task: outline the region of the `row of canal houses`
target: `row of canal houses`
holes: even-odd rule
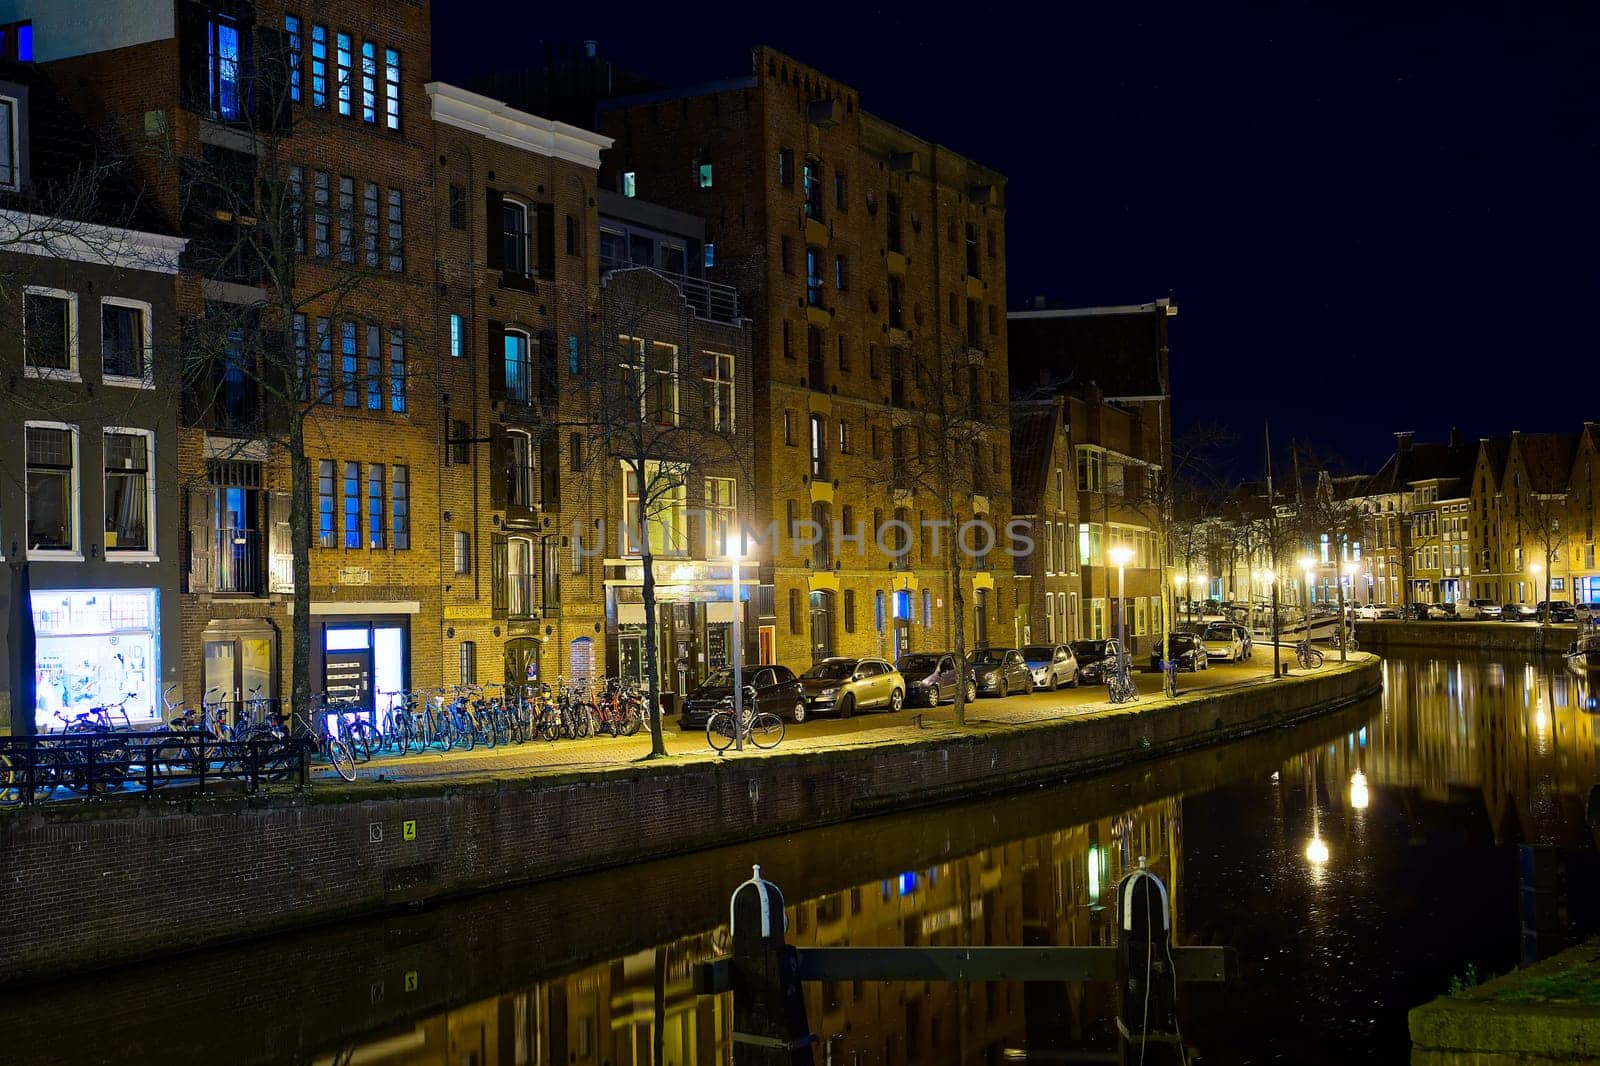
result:
[[[12,604],[26,562],[37,648],[35,725],[52,729],[88,707],[120,702],[133,723],[159,720],[171,704],[287,696],[291,662],[308,662],[311,687],[373,707],[401,689],[661,671],[665,689],[693,682],[732,657],[804,666],[819,656],[950,648],[959,617],[967,647],[1110,633],[1119,610],[1139,640],[1160,628],[1161,572],[1147,514],[1127,501],[1162,476],[1170,429],[1165,300],[1102,311],[1006,313],[1004,177],[863,110],[857,91],[765,47],[739,77],[671,90],[637,81],[581,47],[528,74],[464,87],[433,80],[428,0],[334,0],[307,7],[273,0],[110,0],[85,20],[72,4],[15,0],[0,7],[0,277],[5,419],[0,420],[0,598]],[[1008,338],[1013,325],[1034,344],[1126,351],[1106,330],[1141,337],[1141,378],[1035,396],[1020,436],[1028,456],[1016,483]],[[920,352],[953,353],[965,442],[952,513],[906,473],[929,451]],[[939,552],[930,519],[1003,529],[1016,513],[1050,524],[1049,559],[985,551],[958,572]],[[897,519],[910,534],[898,544],[869,535],[842,550],[781,536],[745,560],[737,594],[727,547],[734,527],[879,529]],[[604,419],[594,384],[616,362],[639,384],[632,441],[583,429]],[[655,557],[658,645],[646,649],[641,526]],[[1121,541],[1141,545],[1119,606],[1104,554]],[[294,611],[309,618],[309,646],[294,648]],[[627,448],[657,450],[629,473]]]

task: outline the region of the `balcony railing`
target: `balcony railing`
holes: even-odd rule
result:
[[[212,578],[209,591],[220,593],[259,595],[262,591],[261,534],[255,529],[223,528],[214,531]]]
[[[600,272],[602,281],[615,272],[623,270],[644,270],[661,277],[674,285],[697,317],[717,322],[734,323],[740,320],[738,292],[731,286],[709,281],[702,278],[666,271],[653,266],[633,264],[619,257],[601,255]]]

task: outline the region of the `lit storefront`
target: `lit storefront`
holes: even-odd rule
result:
[[[131,724],[137,725],[159,720],[162,712],[158,681],[160,677],[159,590],[152,588],[128,589],[33,589],[32,600],[36,638],[37,723],[40,730],[60,730],[64,722],[95,707],[121,702]]]
[[[714,670],[731,664],[732,632],[735,611],[730,567],[725,563],[686,561],[657,564],[657,632],[661,687],[675,691],[685,684],[691,689]],[[615,567],[622,577],[608,581],[608,636],[615,644],[608,650],[620,676],[642,683],[645,677],[646,649],[641,566],[635,564]],[[753,567],[746,570],[739,597],[745,605],[758,596],[757,576]],[[742,637],[748,649],[757,639],[746,608]]]

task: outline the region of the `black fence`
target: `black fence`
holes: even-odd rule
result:
[[[268,737],[246,740],[220,740],[207,730],[146,732],[126,731],[87,731],[24,737],[0,737],[0,806],[30,805],[67,799],[96,799],[166,790],[202,791],[225,782],[234,782],[250,793],[270,783],[286,783],[303,788],[307,784],[308,761],[316,746],[314,738]]]

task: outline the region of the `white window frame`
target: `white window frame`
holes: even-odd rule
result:
[[[737,545],[739,536],[737,503],[738,495],[737,478],[708,476],[703,478],[703,492],[706,497],[704,518],[705,554],[706,559],[728,558],[730,554],[726,550],[726,545],[719,546],[715,543],[719,520],[725,517],[727,521],[726,533],[728,540]],[[725,484],[729,490],[727,502],[714,501],[711,497],[712,483]]]
[[[532,205],[516,197],[504,196],[502,199],[503,211],[505,206],[516,207],[522,213],[522,229],[521,234],[523,269],[517,272],[508,261],[503,266],[504,272],[517,274],[522,277],[532,277],[535,271],[533,252],[533,238],[534,218]],[[505,241],[504,219],[502,214],[501,225],[501,241]]]
[[[535,611],[532,578],[534,574],[535,558],[534,539],[526,534],[507,537],[506,562],[507,593],[506,602],[508,614],[517,617],[531,617]],[[523,603],[513,602],[518,584],[512,579],[519,575],[512,565],[519,549],[525,550],[526,569],[520,571]]]
[[[23,469],[25,482],[27,466],[27,430],[35,428],[67,431],[71,437],[72,459],[72,489],[70,501],[73,549],[27,549],[28,558],[36,560],[71,561],[84,561],[81,522],[81,507],[83,488],[81,453],[81,430],[76,424],[45,420],[28,420],[23,423]],[[25,542],[27,531],[27,489],[24,483],[22,536]]]
[[[147,519],[149,525],[149,548],[130,551],[114,549],[104,545],[102,529],[102,552],[107,562],[159,562],[157,538],[157,498],[155,488],[155,470],[156,464],[155,431],[137,427],[105,426],[102,430],[102,516],[107,503],[104,488],[107,471],[105,437],[112,435],[143,436],[147,441],[146,493]]]
[[[123,297],[107,296],[101,298],[102,313],[100,317],[102,372],[102,383],[108,386],[154,389],[153,356],[153,308],[149,302]],[[141,312],[143,325],[143,356],[144,374],[138,377],[105,373],[105,364],[103,315],[105,305],[134,309]]]
[[[23,312],[23,349],[24,373],[26,377],[43,380],[81,382],[80,341],[80,326],[78,308],[78,293],[46,286],[23,286],[24,307]],[[27,358],[26,317],[25,301],[28,296],[41,296],[66,300],[68,307],[68,328],[67,346],[68,366],[65,370],[35,367],[29,363]]]
[[[716,432],[736,433],[736,413],[737,395],[735,357],[732,353],[719,352],[708,349],[702,354],[710,359],[713,372],[712,376],[704,378],[705,386],[711,390],[713,418],[711,428]],[[727,385],[728,404],[726,411],[722,408],[720,386]],[[724,359],[727,360],[728,378],[724,379],[721,375]],[[841,428],[846,424],[841,420]]]
[[[23,103],[16,97],[8,94],[0,95],[0,99],[10,105],[10,121],[4,134],[9,140],[12,165],[12,179],[8,182],[0,182],[0,189],[17,192],[21,187],[22,172],[20,132],[20,111]]]

